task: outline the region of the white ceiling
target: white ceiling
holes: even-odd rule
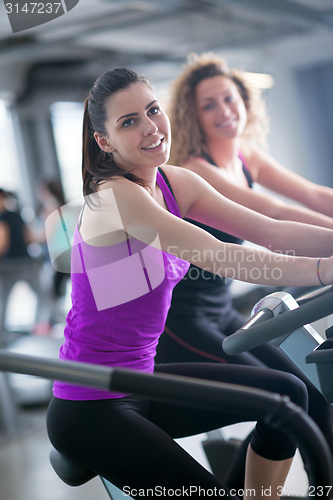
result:
[[[333,0],[81,0],[72,10],[55,20],[32,29],[13,34],[5,10],[4,2],[0,2],[0,70],[11,73],[26,72],[29,67],[43,63],[84,60],[92,65],[98,61],[124,61],[124,64],[141,66],[154,64],[160,69],[157,77],[161,77],[161,61],[170,68],[183,63],[188,52],[201,52],[210,50],[226,53],[248,52],[250,61],[253,53],[257,54],[255,65],[268,64],[273,56],[284,60],[286,64],[311,64],[315,58],[333,59]],[[4,90],[11,80],[0,72],[0,89]]]

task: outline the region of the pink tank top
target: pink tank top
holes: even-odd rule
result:
[[[110,366],[119,366],[144,372],[152,373],[154,369],[154,358],[159,337],[163,331],[170,304],[173,289],[186,273],[189,267],[189,263],[170,254],[147,245],[133,238],[115,245],[106,247],[95,247],[84,243],[77,226],[74,234],[71,260],[72,306],[67,316],[64,334],[65,340],[60,349],[60,359]],[[89,400],[117,398],[126,394],[114,393],[87,387],[79,386],[56,380],[53,387],[54,396],[61,399],[78,400]],[[159,170],[156,178],[169,210],[172,214],[181,217],[177,204]]]

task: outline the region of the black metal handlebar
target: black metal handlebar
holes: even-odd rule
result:
[[[333,285],[327,285],[329,286],[322,287],[310,292],[300,296],[301,297],[297,297],[297,302],[300,306],[312,301],[316,298],[322,297],[327,294],[332,293],[333,289]]]
[[[311,323],[328,315],[333,313],[333,286],[329,286],[310,294],[303,299],[303,303],[297,308],[274,317],[272,312],[268,309],[263,309],[257,312],[255,316],[248,321],[243,327],[228,337],[223,342],[223,350],[229,355],[234,355],[254,348],[264,343],[275,339],[281,336],[289,333],[307,324]]]

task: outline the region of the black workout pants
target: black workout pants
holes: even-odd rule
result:
[[[227,407],[223,407],[216,411],[210,411],[127,397],[110,400],[84,401],[70,401],[53,398],[49,407],[47,419],[48,433],[53,446],[66,456],[109,480],[121,489],[125,487],[143,489],[159,487],[174,490],[183,488],[198,487],[209,489],[224,489],[223,485],[176,443],[173,439],[196,434],[241,421],[249,421],[249,415],[245,413],[239,417],[232,415]],[[294,376],[269,369],[209,363],[160,364],[156,367],[156,371],[250,386],[287,395],[298,405],[307,411],[307,391],[305,385]],[[260,455],[273,460],[283,460],[294,455],[296,443],[281,430],[273,429],[262,422],[258,422],[251,441],[251,446]]]

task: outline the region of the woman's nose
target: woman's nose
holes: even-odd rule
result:
[[[219,110],[223,115],[224,116],[229,116],[231,112],[230,108],[224,102],[220,102],[219,105]]]
[[[152,135],[157,132],[158,128],[154,122],[148,118],[147,119],[144,124],[144,135]]]

